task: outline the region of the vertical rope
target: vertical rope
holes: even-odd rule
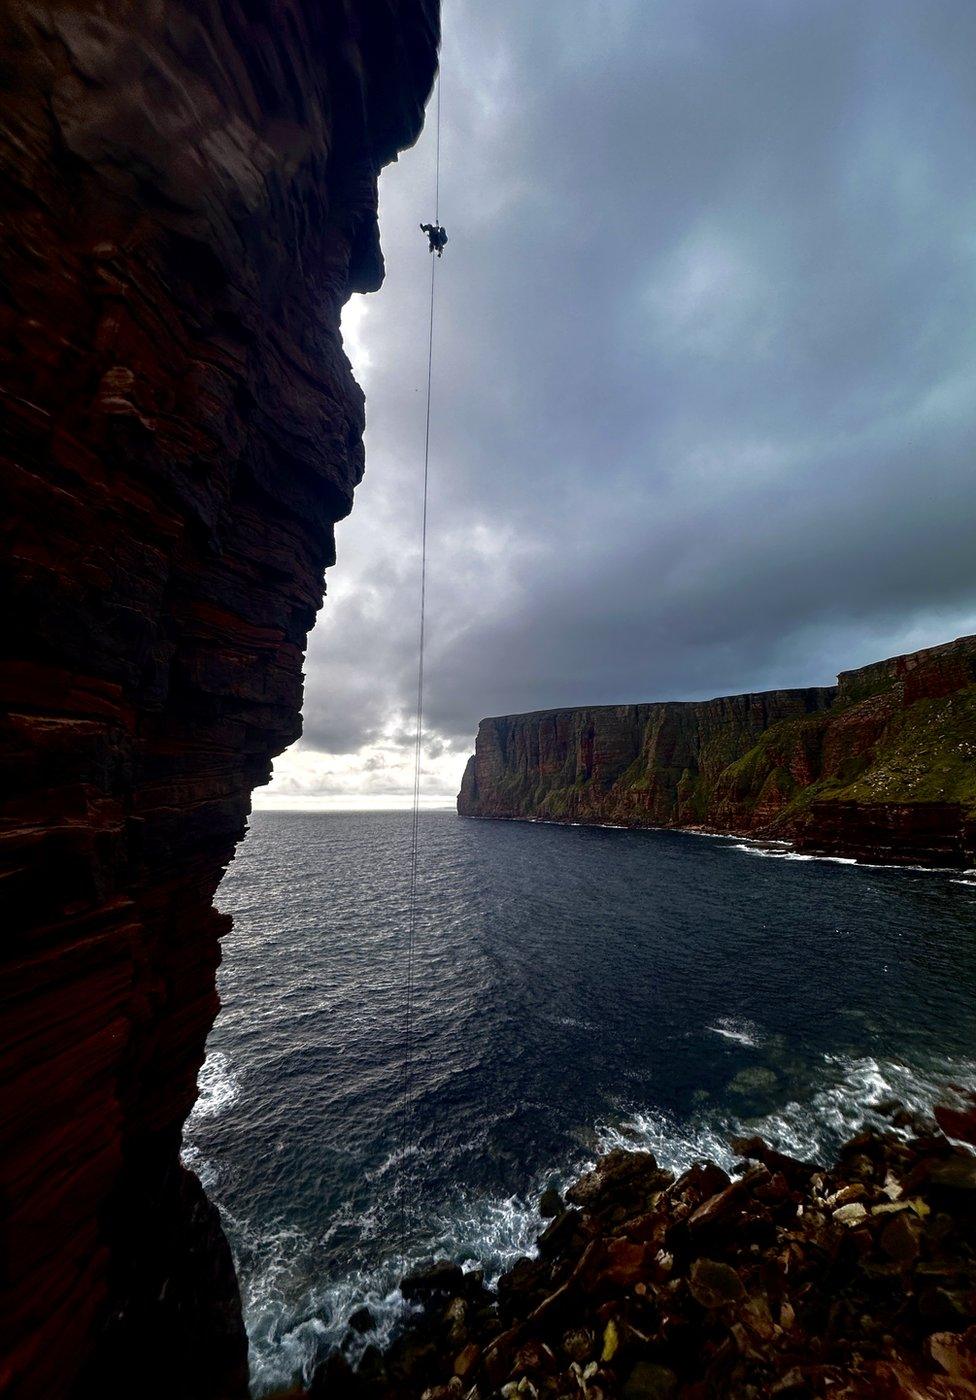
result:
[[[401,1166],[401,1252],[405,1261],[406,1255],[409,1172],[407,1157],[413,1139],[414,1119],[412,1102],[414,1073],[414,1037],[413,1014],[419,859],[419,822],[423,744],[425,632],[431,403],[436,267],[439,258],[431,251],[428,348],[421,528],[421,569],[419,613],[418,666],[409,887],[409,902],[406,973],[403,1093],[403,1136]],[[439,180],[441,124],[441,77],[439,71],[437,81],[435,167],[435,224],[439,224]]]

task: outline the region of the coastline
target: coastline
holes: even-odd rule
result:
[[[679,1174],[661,1167],[652,1152],[612,1149],[561,1194],[549,1189],[539,1204],[546,1226],[531,1251],[488,1289],[480,1271],[437,1259],[402,1279],[401,1292],[414,1311],[410,1323],[385,1352],[367,1341],[374,1322],[367,1308],[351,1315],[349,1335],[367,1340],[355,1370],[340,1351],[318,1368],[306,1393],[310,1400],[382,1400],[410,1396],[438,1400],[585,1395],[590,1400],[650,1400],[715,1394],[951,1397],[969,1393],[976,1376],[976,1156],[976,1110],[970,1097],[935,1109],[936,1122],[891,1102],[880,1106],[890,1127],[865,1129],[843,1144],[829,1169],[779,1152],[756,1136],[731,1141],[739,1159],[728,1172],[713,1161],[697,1161]]]
[[[653,832],[691,836],[742,843],[742,849],[754,848],[754,853],[786,858],[816,860],[832,863],[858,866],[867,869],[899,870],[937,874],[965,874],[973,868],[964,861],[946,865],[917,864],[907,859],[881,859],[883,852],[874,852],[875,859],[867,859],[859,855],[843,855],[808,848],[796,840],[764,835],[755,831],[725,830],[705,825],[664,825],[635,822],[610,822],[524,815],[481,814],[458,811],[457,815],[463,820],[508,822],[605,830]],[[764,847],[782,848],[765,852]]]

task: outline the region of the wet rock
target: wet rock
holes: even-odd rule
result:
[[[435,1380],[440,1367],[441,1353],[435,1342],[422,1332],[410,1331],[396,1341],[387,1354],[387,1369],[392,1380],[402,1389],[407,1383],[421,1389]]]
[[[760,1162],[772,1172],[780,1171],[791,1184],[801,1184],[810,1180],[817,1172],[816,1166],[811,1163],[795,1160],[772,1148],[760,1136],[731,1138],[729,1143],[732,1150],[744,1158]]]
[[[776,1329],[767,1298],[761,1293],[748,1298],[739,1311],[739,1316],[752,1335],[764,1343],[768,1343],[773,1339]]]
[[[939,1126],[947,1136],[976,1146],[976,1096],[969,1095],[970,1103],[965,1109],[946,1105],[937,1105],[934,1110],[934,1116]]]
[[[554,1373],[557,1368],[555,1356],[546,1344],[535,1341],[531,1341],[519,1348],[512,1363],[513,1369],[516,1373],[540,1376]]]
[[[838,1223],[849,1227],[859,1224],[867,1215],[867,1211],[864,1205],[858,1202],[840,1206],[832,1212],[834,1220]]]
[[[649,1245],[633,1242],[627,1239],[618,1238],[610,1241],[607,1248],[605,1265],[599,1273],[599,1282],[603,1289],[627,1290],[643,1279],[648,1272]]]
[[[375,1328],[375,1320],[369,1308],[363,1305],[351,1314],[348,1320],[348,1325],[360,1335],[364,1335]]]
[[[976,1327],[971,1327],[963,1333],[942,1332],[931,1336],[928,1345],[929,1353],[934,1363],[953,1381],[964,1387],[966,1395],[976,1393]]]
[[[748,1169],[745,1175],[734,1181],[707,1198],[688,1218],[688,1228],[693,1233],[703,1233],[711,1227],[724,1223],[737,1214],[743,1199],[769,1172],[765,1166]]]
[[[458,1297],[451,1300],[444,1313],[443,1320],[446,1329],[448,1341],[452,1347],[457,1348],[463,1345],[469,1338],[469,1328],[468,1323],[469,1305],[466,1299]]]
[[[545,1258],[550,1258],[566,1251],[575,1239],[581,1238],[581,1212],[575,1209],[564,1210],[555,1217],[539,1237],[537,1242],[540,1255]]]
[[[929,1173],[929,1180],[933,1185],[954,1191],[976,1191],[976,1156],[963,1156],[959,1155],[933,1165]]]
[[[947,1327],[963,1327],[976,1316],[976,1294],[947,1289],[942,1287],[927,1287],[917,1294],[917,1306],[919,1314],[929,1325]]]
[[[562,1400],[688,1396],[688,1400],[822,1397],[948,1400],[971,1393],[960,1378],[967,1361],[965,1334],[976,1306],[976,1215],[969,1192],[940,1185],[934,1178],[940,1168],[958,1169],[959,1151],[937,1134],[913,1140],[869,1132],[853,1138],[830,1169],[792,1162],[755,1140],[741,1146],[765,1158],[734,1182],[715,1164],[697,1164],[674,1181],[646,1154],[611,1154],[566,1195],[583,1203],[552,1219],[538,1257],[519,1261],[500,1282],[500,1311],[460,1293],[419,1320],[414,1344],[420,1354],[390,1371],[362,1400],[418,1400],[425,1386],[436,1400],[462,1389],[458,1400],[499,1400],[499,1396]],[[466,1333],[463,1349],[454,1343],[462,1326]]]
[[[375,1343],[371,1343],[366,1348],[356,1369],[357,1376],[361,1383],[373,1385],[386,1383],[387,1373],[386,1357]]]
[[[498,1385],[509,1373],[512,1359],[519,1341],[520,1329],[516,1327],[509,1329],[495,1337],[484,1358],[485,1369],[492,1384]]]
[[[899,1212],[884,1226],[880,1234],[879,1243],[882,1250],[888,1257],[900,1263],[907,1264],[914,1260],[919,1255],[919,1229],[917,1223],[912,1217],[911,1212]]]
[[[516,1315],[521,1311],[527,1311],[547,1293],[549,1280],[549,1267],[545,1259],[519,1259],[499,1282],[498,1291],[498,1305],[502,1317],[507,1319]]]
[[[428,1300],[437,1295],[457,1294],[463,1288],[464,1274],[459,1265],[445,1260],[438,1260],[430,1263],[416,1270],[401,1281],[400,1290],[404,1298],[411,1300]]]
[[[428,1387],[423,1390],[420,1400],[455,1400],[463,1393],[463,1387],[458,1377],[453,1377],[449,1382]]]
[[[843,1187],[826,1198],[824,1204],[831,1209],[865,1200],[867,1196],[867,1190],[863,1183],[857,1182]]]
[[[322,1364],[317,1367],[308,1391],[309,1400],[358,1400],[362,1392],[360,1383],[346,1358],[340,1352],[335,1352]]]
[[[469,1343],[455,1357],[453,1366],[454,1374],[462,1379],[466,1378],[477,1366],[481,1358],[481,1348],[475,1343]]]
[[[696,1259],[692,1265],[689,1277],[689,1288],[694,1299],[704,1308],[713,1309],[738,1302],[744,1295],[744,1288],[736,1270],[726,1263],[709,1259]]]
[[[563,1202],[561,1194],[554,1188],[550,1187],[542,1195],[539,1205],[539,1214],[546,1219],[550,1219],[559,1215],[563,1210]]]
[[[675,1373],[666,1367],[641,1360],[631,1371],[624,1383],[622,1391],[623,1400],[671,1400],[678,1394],[678,1379]]]
[[[659,1170],[655,1157],[649,1152],[628,1153],[621,1149],[616,1149],[599,1160],[594,1169],[585,1175],[566,1192],[567,1201],[588,1211],[639,1201],[673,1181],[673,1174]]]
[[[595,1345],[595,1337],[593,1331],[587,1328],[573,1328],[564,1333],[562,1340],[562,1347],[569,1360],[584,1364],[593,1356]]]

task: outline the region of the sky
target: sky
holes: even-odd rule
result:
[[[452,801],[482,716],[561,706],[704,697],[768,688],[831,683],[837,671],[976,630],[976,4],[954,0],[444,0],[440,215],[451,240],[437,271],[431,435],[423,795],[428,805]],[[380,221],[388,278],[379,294],[352,298],[343,316],[343,340],[367,399],[367,472],[350,518],[337,527],[338,558],[307,656],[304,738],[276,761],[273,781],[256,806],[402,805],[412,791],[429,258],[418,224],[433,216],[434,106],[421,141],[380,177]]]

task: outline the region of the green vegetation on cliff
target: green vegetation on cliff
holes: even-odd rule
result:
[[[969,859],[976,827],[976,638],[970,637],[841,675],[837,688],[771,692],[700,702],[652,704],[541,712],[484,720],[458,798],[459,811],[466,815],[657,826],[698,827],[757,835],[786,835],[812,847],[884,858]]]

